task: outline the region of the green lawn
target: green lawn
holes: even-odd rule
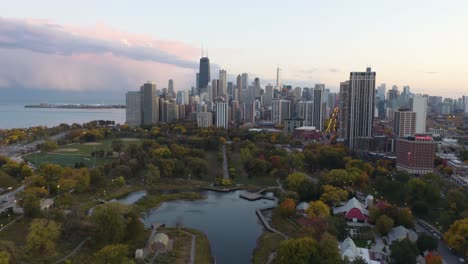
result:
[[[73,167],[76,163],[82,163],[88,167],[99,166],[112,161],[115,157],[111,157],[93,158],[91,155],[93,151],[98,151],[102,150],[106,152],[112,150],[111,146],[113,139],[107,139],[99,142],[81,143],[77,143],[61,146],[57,150],[45,153],[35,153],[24,156],[24,159],[37,166],[46,163],[55,163],[64,166],[69,166]],[[137,144],[141,141],[138,139],[124,139],[123,142],[124,148],[131,144]]]
[[[184,230],[193,234],[196,235],[196,249],[195,264],[202,264],[213,263],[213,259],[211,255],[211,250],[210,243],[208,239],[204,233],[195,229],[187,228],[183,228]]]

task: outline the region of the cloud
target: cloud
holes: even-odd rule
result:
[[[146,36],[131,34],[113,29],[101,24],[88,28],[82,28],[56,24],[46,20],[20,20],[0,18],[0,83],[0,87],[13,87],[42,88],[68,90],[119,89],[137,88],[142,82],[149,80],[155,80],[159,87],[165,87],[169,78],[177,79],[181,88],[187,89],[194,83],[196,69],[199,67],[196,58],[198,54],[198,49],[181,42],[162,40],[156,40]]]

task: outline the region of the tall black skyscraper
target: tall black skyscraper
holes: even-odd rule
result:
[[[198,81],[199,81],[198,86],[198,92],[200,95],[200,90],[203,89],[205,89],[208,85],[211,79],[210,76],[210,67],[209,58],[207,57],[202,57],[200,60],[199,70],[199,74]]]

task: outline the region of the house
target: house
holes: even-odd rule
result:
[[[340,252],[342,259],[347,259],[352,261],[358,257],[360,257],[364,259],[368,264],[379,264],[382,262],[371,259],[372,254],[371,253],[368,249],[364,248],[359,248],[357,247],[352,239],[348,237],[339,245]]]
[[[339,207],[335,207],[333,210],[333,214],[335,215],[340,214],[344,214],[344,217],[348,220],[356,222],[356,221],[360,221],[364,222],[368,219],[369,213],[364,204],[363,204],[354,197],[348,201],[345,205]]]
[[[166,234],[162,233],[157,233],[152,239],[150,247],[152,251],[165,252],[169,249],[169,238]]]
[[[299,214],[304,214],[307,210],[309,208],[309,204],[306,202],[303,202],[299,203],[296,207],[296,212]]]
[[[47,210],[53,207],[54,203],[54,200],[49,198],[45,198],[47,199],[41,199],[40,204],[41,211],[46,210]]]
[[[389,246],[390,245],[395,241],[399,241],[403,240],[407,238],[413,242],[416,242],[418,235],[412,230],[408,229],[403,226],[400,225],[391,229],[386,238],[388,242]]]

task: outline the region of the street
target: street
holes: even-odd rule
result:
[[[452,253],[451,252],[448,247],[443,240],[439,239],[438,247],[438,251],[440,255],[443,259],[445,263],[450,264],[460,263],[457,256],[456,256]],[[423,224],[421,224],[419,220],[418,220],[415,226],[415,230],[419,233],[425,233],[429,235],[434,236],[433,231],[429,225],[428,227],[430,228],[426,228],[427,225]]]

